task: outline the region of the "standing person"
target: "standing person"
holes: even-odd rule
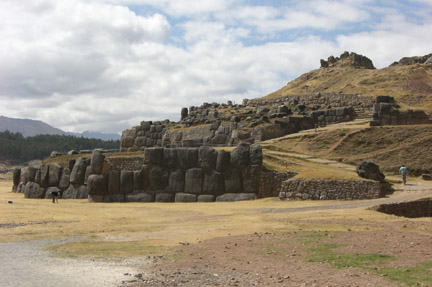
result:
[[[53,191],[51,192],[52,198],[52,200],[53,204],[58,203],[58,199],[59,193],[58,191]]]
[[[407,167],[406,169],[405,165],[402,165],[400,168],[399,172],[402,176],[404,186],[405,184],[406,186],[406,176],[408,172]]]

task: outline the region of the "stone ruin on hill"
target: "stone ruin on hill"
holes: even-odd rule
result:
[[[343,65],[347,65],[351,67],[359,69],[359,68],[370,69],[375,69],[375,68],[371,60],[365,56],[352,52],[350,53],[346,51],[340,55],[340,57],[329,56],[327,60],[322,59],[320,60],[320,64],[321,68],[328,68],[334,66]]]
[[[199,148],[165,148],[157,147],[145,149],[142,157],[124,158],[110,158],[99,150],[95,150],[90,158],[70,159],[68,166],[64,167],[57,163],[44,164],[40,161],[32,161],[27,168],[14,170],[13,191],[24,193],[26,198],[49,198],[54,190],[60,193],[62,198],[87,198],[92,202],[204,202],[250,200],[266,196],[277,196],[282,181],[292,177],[296,173],[280,173],[267,171],[262,165],[262,153],[261,146],[241,143],[231,152],[223,150],[216,150],[205,145]]]
[[[363,114],[367,114],[372,108],[374,101],[370,97],[339,93],[327,94],[318,93],[311,95],[291,95],[276,99],[260,99],[244,100],[242,104],[233,105],[231,101],[227,104],[205,103],[198,107],[181,108],[181,121],[177,123],[167,121],[161,122],[142,121],[140,125],[124,131],[122,135],[121,146],[121,151],[133,151],[142,150],[147,147],[198,147],[203,145],[216,146],[234,146],[241,142],[253,143],[282,136],[303,130],[326,125],[354,120]]]

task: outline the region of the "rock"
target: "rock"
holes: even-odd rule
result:
[[[227,170],[229,168],[230,164],[230,152],[223,150],[218,150],[217,153],[216,170],[219,172],[223,172]]]
[[[212,148],[208,146],[201,146],[199,149],[198,156],[198,160],[200,164],[201,168],[205,168],[214,169],[216,168],[217,152],[217,151]]]
[[[155,202],[174,202],[175,199],[175,195],[170,193],[157,193],[155,197]]]
[[[88,177],[90,176],[91,172],[91,166],[88,164],[87,164],[85,173],[84,182],[85,186],[87,183]]]
[[[70,172],[69,168],[64,168],[66,169],[63,169],[61,177],[59,183],[59,187],[62,191],[66,190],[69,186],[70,180]]]
[[[359,176],[364,178],[371,179],[377,181],[383,182],[385,177],[383,173],[379,171],[379,166],[375,163],[371,161],[363,161],[356,167],[356,171]]]
[[[256,198],[256,194],[252,193],[227,193],[220,196],[216,197],[216,201],[219,202],[227,202],[236,201],[251,200],[255,200]]]
[[[133,192],[133,172],[131,171],[125,170],[121,170],[120,175],[120,193],[123,194],[129,194]]]
[[[13,172],[13,182],[14,186],[18,186],[19,182],[20,184],[21,172],[21,168],[15,168]]]
[[[63,168],[58,164],[56,163],[51,163],[49,167],[49,173],[48,182],[49,186],[58,186],[59,184]]]
[[[184,107],[181,109],[181,120],[182,120],[188,116],[188,109]]]
[[[133,191],[139,190],[143,190],[144,188],[144,180],[142,170],[138,170],[140,171],[133,171]]]
[[[180,167],[184,169],[188,169],[197,167],[198,159],[198,150],[193,148],[178,148],[177,150],[178,160],[179,158]]]
[[[85,176],[86,170],[87,164],[86,166],[86,161],[85,159],[80,157],[76,161],[71,172],[70,179],[71,183],[75,184],[76,185],[80,185],[84,183]]]
[[[88,201],[89,203],[98,202],[103,202],[104,198],[104,196],[102,195],[88,195]]]
[[[70,171],[72,171],[73,167],[75,164],[76,160],[74,159],[69,159],[68,162],[68,166]]]
[[[33,182],[29,182],[25,185],[24,190],[24,194],[25,198],[44,198],[45,196],[45,189],[40,187],[39,185]]]
[[[185,174],[183,170],[182,169],[178,169],[171,172],[169,176],[169,186],[168,188],[169,192],[176,193],[181,193],[184,191],[185,181]]]
[[[126,201],[126,197],[130,195],[129,193],[128,195],[122,194],[105,194],[103,197],[103,202],[124,202]]]
[[[91,168],[90,173],[93,174],[101,174],[103,169],[103,166],[105,158],[101,150],[94,150],[92,154],[91,163]]]
[[[108,175],[108,194],[121,194],[120,187],[120,170],[111,170]]]
[[[249,158],[250,144],[242,142],[231,152],[231,164],[235,166],[239,166],[243,167],[248,165],[249,161]]]
[[[320,59],[320,67],[323,68],[328,68],[329,64],[326,60],[322,59]]]
[[[49,165],[45,165],[45,164],[41,166],[40,173],[40,186],[44,188],[48,187],[49,185]]]
[[[71,150],[67,152],[67,155],[72,155],[79,154],[78,151],[74,150]]]
[[[262,165],[263,156],[262,153],[262,149],[261,145],[256,144],[252,144],[251,146],[250,144],[249,162],[250,165]]]
[[[64,199],[83,199],[88,197],[87,188],[88,187],[84,185],[80,185],[76,186],[71,185],[63,192],[62,197]]]
[[[147,193],[141,192],[143,193],[135,193],[126,195],[126,201],[129,202],[154,202],[154,195]]]
[[[177,150],[174,148],[164,148],[163,151],[163,166],[174,169],[179,167],[179,161],[177,153]]]
[[[259,192],[260,178],[261,166],[257,165],[247,166],[249,167],[242,169],[243,189],[243,193],[253,193],[257,194]]]
[[[215,200],[215,196],[213,195],[198,195],[197,201],[200,202],[214,202]]]
[[[187,170],[185,176],[185,186],[184,191],[187,193],[196,194],[200,194],[202,193],[203,179],[203,170],[200,168],[193,168]]]
[[[159,147],[154,147],[150,148],[146,148],[144,151],[144,164],[156,165],[160,165],[162,164],[163,154],[163,148]]]
[[[40,160],[33,160],[29,162],[28,167],[28,181],[33,182],[34,182],[36,173],[41,167],[42,165],[42,161]]]
[[[243,192],[243,188],[242,175],[238,168],[234,167],[231,167],[228,169],[223,173],[225,186],[225,192],[228,193],[239,193]]]
[[[163,168],[156,166],[150,166],[149,169],[149,182],[150,190],[158,191],[159,190],[166,190],[169,184],[169,174],[167,170]]]
[[[53,186],[51,187],[50,187],[46,190],[45,194],[45,198],[48,199],[52,199],[52,194],[53,192],[57,192],[60,196],[61,195],[61,191],[62,192],[60,188]]]
[[[108,176],[105,174],[92,174],[88,177],[87,184],[87,191],[88,195],[103,195],[107,194],[108,188]]]
[[[196,202],[197,200],[197,195],[195,194],[182,193],[179,193],[175,194],[175,202]]]
[[[224,179],[221,173],[217,172],[213,170],[208,170],[205,172],[202,193],[205,194],[213,195],[217,196],[225,193],[225,188]]]
[[[422,174],[421,177],[423,180],[432,180],[432,176],[429,174]]]

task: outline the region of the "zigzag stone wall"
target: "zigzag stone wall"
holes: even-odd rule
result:
[[[144,149],[144,157],[133,158],[128,161],[122,161],[115,158],[108,158],[99,150],[94,151],[91,158],[79,158],[75,160],[70,160],[68,167],[63,167],[56,163],[48,165],[43,164],[39,161],[31,163],[27,168],[15,170],[13,191],[23,193],[28,198],[49,198],[52,191],[58,191],[63,198],[87,198],[92,202],[197,202],[251,200],[260,196],[260,184],[262,168],[262,150],[260,145],[241,143],[231,152],[223,150],[216,150],[205,145],[199,148],[165,148],[157,147]],[[264,181],[272,181],[267,177]]]

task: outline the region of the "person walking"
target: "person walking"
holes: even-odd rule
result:
[[[399,172],[402,176],[404,186],[405,184],[406,186],[406,178],[408,171],[406,167],[404,166],[406,165],[402,165],[400,168]]]
[[[58,199],[59,193],[58,191],[52,191],[51,193],[52,197],[52,202],[55,203],[53,204],[58,203]]]

